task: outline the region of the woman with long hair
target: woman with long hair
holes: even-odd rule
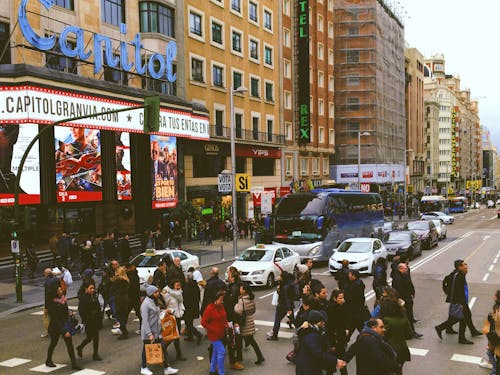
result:
[[[274,341],[278,340],[278,334],[280,327],[281,320],[288,315],[289,319],[293,319],[294,302],[295,292],[295,288],[293,275],[287,271],[283,271],[278,281],[277,289],[278,297],[278,304],[276,308],[273,330],[268,335],[267,340]]]
[[[62,336],[64,340],[71,362],[72,370],[81,370],[81,368],[77,365],[72,340],[72,336],[70,331],[68,306],[66,297],[63,292],[62,288],[58,285],[52,285],[48,293],[48,302],[47,307],[50,320],[48,328],[48,332],[50,336],[50,343],[48,349],[46,362],[45,363],[47,367],[56,367],[52,360],[52,356],[60,336]]]
[[[102,360],[98,353],[99,341],[99,330],[102,325],[102,317],[101,308],[95,288],[95,284],[87,280],[82,286],[83,293],[79,294],[79,303],[78,307],[79,313],[85,328],[86,337],[76,349],[79,357],[83,357],[83,349],[88,343],[93,342],[93,355],[92,359],[96,361],[100,361]]]
[[[164,297],[166,308],[166,313],[175,316],[177,328],[179,333],[181,332],[181,321],[185,311],[185,307],[183,301],[183,292],[180,280],[174,280],[168,283],[172,286],[171,288],[168,284],[163,290],[162,293]],[[186,359],[182,354],[180,344],[180,338],[173,341],[176,352],[176,359],[178,360],[185,361]]]
[[[226,328],[228,324],[226,312],[224,308],[224,301],[225,291],[218,291],[213,301],[209,303],[204,311],[201,321],[202,326],[206,329],[207,336],[213,347],[210,364],[210,375],[218,374],[219,375],[224,375],[225,373],[224,361],[226,352],[224,342],[223,342],[226,335]]]
[[[345,354],[348,341],[347,336],[348,338],[349,317],[345,305],[344,292],[338,288],[332,291],[327,310],[327,318],[326,330],[330,341],[330,345],[335,348],[335,353],[338,358],[343,359]],[[339,372],[343,375],[347,375],[347,368],[343,367]]]
[[[253,293],[249,285],[245,283],[241,283],[240,288],[240,295],[237,303],[234,308],[234,312],[240,317],[239,322],[240,333],[244,340],[246,345],[251,345],[257,356],[257,360],[254,364],[261,364],[265,360],[261,351],[254,337],[255,331],[254,315],[256,311],[255,298]],[[239,351],[237,360],[242,362],[242,352]]]
[[[115,306],[117,318],[120,325],[121,334],[118,338],[119,340],[128,339],[128,334],[127,325],[129,310],[129,297],[128,293],[129,285],[129,279],[124,266],[119,266],[116,270],[114,275],[111,279],[111,295],[113,295],[115,299]]]

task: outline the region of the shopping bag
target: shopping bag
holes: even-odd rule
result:
[[[272,306],[278,306],[279,295],[277,291],[274,291],[272,295],[272,299],[271,302]]]
[[[163,341],[167,343],[175,340],[179,339],[179,333],[177,327],[176,320],[175,316],[169,314],[165,314],[165,315],[161,320],[162,333],[162,337]]]
[[[164,360],[163,359],[163,352],[162,347],[160,343],[154,343],[152,344],[145,344],[145,346],[146,360],[147,364],[155,365],[156,364],[162,364]]]

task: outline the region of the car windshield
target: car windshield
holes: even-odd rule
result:
[[[366,253],[371,251],[371,243],[369,242],[356,242],[344,241],[337,250],[338,252],[345,253]]]
[[[440,216],[446,216],[446,214],[442,212],[433,212],[435,215]]]
[[[410,233],[406,232],[390,232],[389,234],[388,241],[406,241],[410,239]]]
[[[429,230],[429,225],[427,222],[423,221],[417,221],[415,222],[409,222],[407,225],[408,229],[413,230]]]
[[[243,252],[238,259],[240,261],[269,261],[273,260],[274,251],[272,250],[271,250],[250,249]]]
[[[137,267],[156,267],[160,261],[162,257],[161,255],[143,255],[141,254],[136,257],[130,262],[131,264],[136,266]]]

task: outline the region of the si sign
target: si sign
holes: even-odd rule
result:
[[[236,174],[236,191],[241,192],[249,192],[250,190],[250,178],[248,174]]]

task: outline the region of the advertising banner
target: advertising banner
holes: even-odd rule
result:
[[[57,202],[75,202],[98,201],[102,200],[101,146],[100,141],[100,131],[95,129],[89,129],[77,127],[70,127],[54,126],[55,144],[55,152],[57,195]]]
[[[115,132],[116,167],[117,195],[118,200],[132,200],[131,181],[131,172],[130,149],[130,140],[129,133],[121,132]]]
[[[276,188],[271,187],[267,187],[262,191],[253,191],[252,194],[253,199],[254,207],[261,207],[263,195],[268,194],[268,196],[273,206],[275,204],[276,194]]]
[[[22,157],[29,144],[38,133],[38,124],[8,124],[6,125],[0,125],[0,206],[14,206],[14,200],[15,182]],[[25,162],[20,182],[19,204],[40,204],[40,175],[39,152],[39,144],[37,141],[30,151]]]
[[[156,209],[176,207],[178,201],[177,180],[177,160],[176,137],[150,135],[151,149],[151,168],[152,190],[152,208]]]

